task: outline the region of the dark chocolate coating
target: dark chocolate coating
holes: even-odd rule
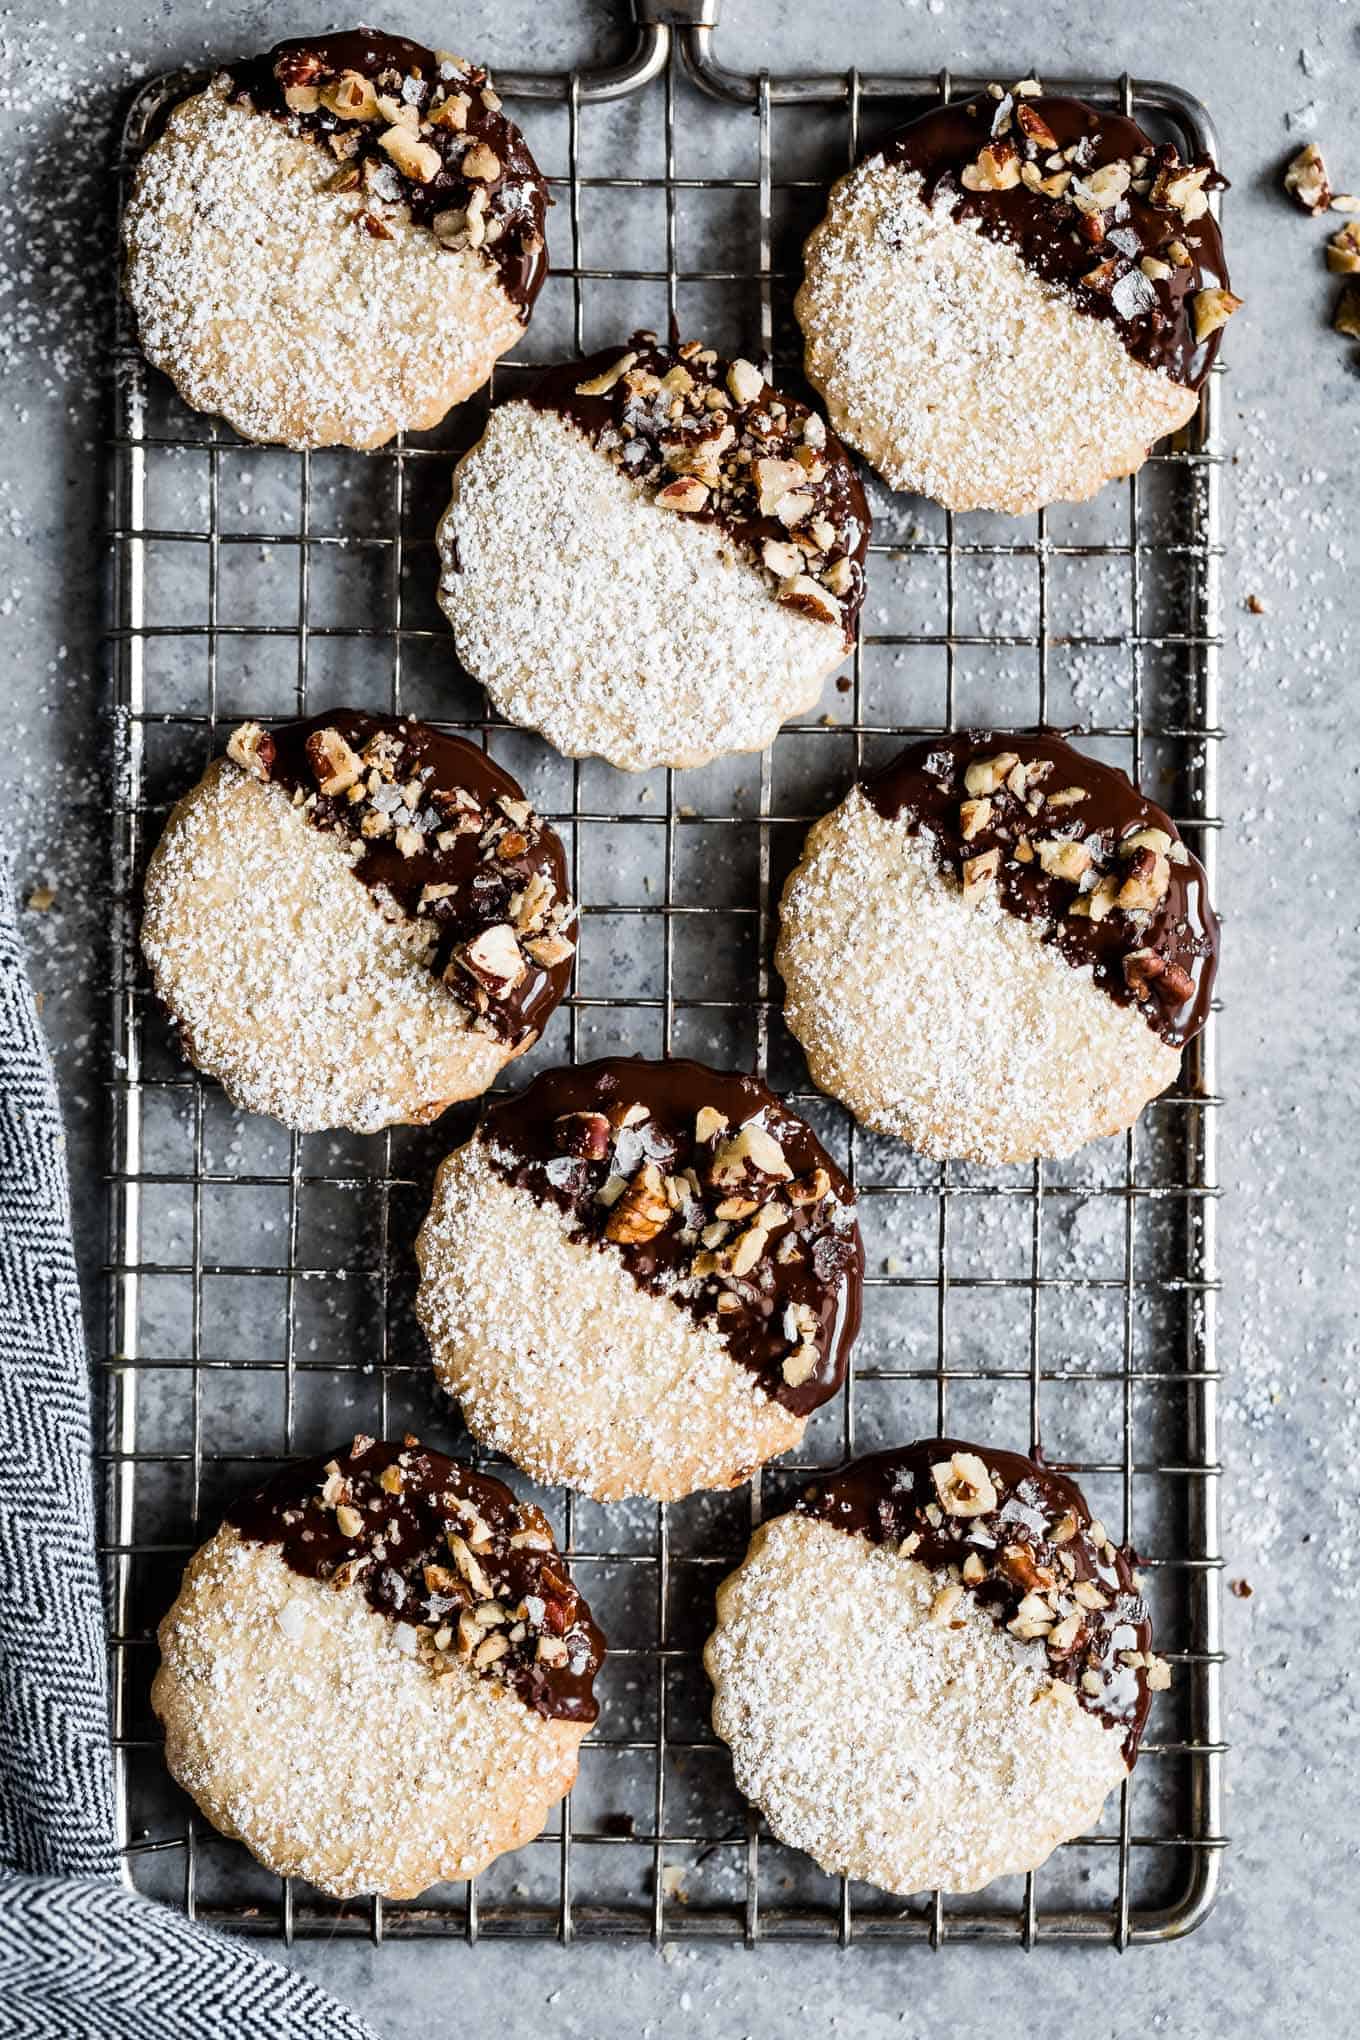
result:
[[[908,816],[912,833],[928,836],[943,868],[960,875],[964,862],[999,846],[1002,855],[994,879],[1002,905],[1017,916],[1045,923],[1045,937],[1076,967],[1091,966],[1095,983],[1121,1004],[1134,1004],[1169,1046],[1180,1046],[1195,1036],[1207,1021],[1217,963],[1219,926],[1207,895],[1206,875],[1164,811],[1140,794],[1125,773],[1078,752],[1053,731],[1015,732],[975,730],[914,743],[862,789],[884,817]],[[1184,861],[1168,861],[1169,885],[1158,906],[1136,914],[1115,906],[1101,919],[1072,915],[1070,908],[1106,870],[1123,877],[1132,867],[1116,848],[1129,834],[1147,827],[1163,831]],[[1030,789],[1030,799],[1081,787],[1085,798],[1071,805],[1030,807],[1003,786],[990,794],[991,815],[966,841],[959,820],[967,765],[1013,752],[1023,763],[1046,762],[1051,770]],[[1045,872],[1037,856],[1022,862],[1013,855],[1017,844],[1066,839],[1085,845],[1093,860],[1083,882]]]
[[[1044,1593],[1052,1606],[1054,1622],[1074,1613],[1081,1619],[1077,1637],[1062,1649],[1047,1639],[1050,1675],[1071,1685],[1082,1708],[1123,1733],[1126,1762],[1133,1767],[1151,1700],[1143,1654],[1151,1649],[1149,1613],[1134,1579],[1132,1553],[1091,1535],[1091,1513],[1076,1483],[1031,1458],[949,1439],[928,1439],[865,1457],[826,1474],[805,1490],[793,1511],[891,1548],[915,1538],[907,1554],[932,1571],[950,1571],[1000,1625],[1011,1623],[1027,1594]],[[995,1486],[997,1506],[975,1516],[948,1513],[931,1467],[947,1466],[956,1452],[980,1458]],[[1104,1606],[1084,1607],[1074,1593],[1084,1582],[1099,1590]],[[981,1576],[966,1577],[961,1568],[972,1553],[981,1564]],[[1135,1653],[1140,1662],[1126,1665],[1122,1656]],[[1057,1525],[1068,1533],[1054,1540]]]
[[[569,901],[566,856],[561,840],[530,809],[520,785],[477,747],[411,718],[337,708],[301,721],[274,726],[262,740],[258,761],[266,779],[299,796],[309,825],[364,846],[352,870],[400,914],[430,927],[429,967],[477,1017],[477,1024],[517,1048],[542,1029],[568,986],[573,958],[543,966],[521,950],[525,973],[506,997],[495,997],[455,960],[455,953],[482,931],[509,921],[512,903],[537,873],[552,885],[557,902]],[[392,827],[380,836],[361,833],[372,803],[319,792],[321,774],[307,741],[332,729],[357,753],[382,738],[390,739],[391,774],[377,796],[389,808]],[[398,828],[417,831],[421,846],[408,856],[397,845]],[[574,939],[576,915],[570,910],[561,925],[564,940]],[[402,800],[399,789],[419,786],[414,807]],[[421,903],[428,887],[451,887],[450,892]],[[528,812],[527,826],[515,820],[522,806]]]
[[[726,391],[731,362],[694,343],[683,353],[646,332],[634,334],[627,343],[550,368],[526,393],[527,402],[566,417],[635,479],[659,486],[674,478],[663,443],[693,448],[730,425],[737,438],[725,460],[723,482],[693,518],[718,525],[746,555],[762,565],[765,541],[788,542],[794,534],[776,515],[760,515],[758,493],[750,480],[750,459],[792,459],[803,442],[802,427],[812,407],[762,381],[759,395],[744,403],[730,401],[726,408],[696,410],[693,399],[709,389]],[[865,588],[864,562],[872,525],[865,495],[849,453],[828,426],[823,444],[815,448],[825,471],[816,482],[800,484],[797,492],[812,497],[812,507],[798,531],[823,518],[834,527],[835,541],[821,553],[822,566],[807,569],[815,578],[841,558],[851,562],[850,588],[839,600],[847,643],[852,642]],[[636,355],[631,374],[660,379],[682,367],[697,386],[682,418],[672,418],[670,392],[639,393],[624,375],[603,395],[582,395],[578,386],[601,377],[624,354]],[[751,457],[731,466],[741,452]]]
[[[506,1636],[508,1651],[477,1670],[508,1684],[525,1704],[544,1717],[593,1722],[599,1714],[592,1683],[606,1653],[605,1640],[572,1582],[540,1510],[518,1500],[505,1484],[411,1441],[401,1445],[360,1437],[332,1458],[293,1462],[260,1490],[237,1501],[225,1519],[249,1542],[275,1544],[294,1573],[345,1588],[358,1579],[368,1602],[380,1614],[420,1630],[420,1652],[437,1672],[442,1661],[458,1658],[459,1616],[494,1600],[506,1617],[482,1632]],[[450,1532],[467,1543],[483,1578],[468,1577],[449,1542]],[[336,1511],[353,1508],[362,1522],[343,1531]],[[552,1664],[538,1654],[545,1637],[554,1658],[561,1642],[566,1662]],[[389,1468],[401,1482],[395,1493],[379,1481]],[[511,1539],[525,1533],[538,1536],[539,1545],[514,1545]],[[447,1626],[454,1636],[438,1649],[433,1641]]]
[[[1210,213],[1188,222],[1181,211],[1132,189],[1102,215],[1086,215],[1063,196],[1051,196],[1019,184],[1003,190],[968,191],[959,178],[990,141],[999,116],[1010,121],[999,140],[1014,145],[1048,177],[1052,145],[1029,140],[1015,124],[1016,113],[1042,122],[1061,151],[1075,144],[1080,154],[1071,166],[1079,177],[1110,163],[1146,157],[1149,177],[1179,161],[1170,144],[1154,144],[1135,121],[1070,98],[1046,95],[1000,102],[986,96],[937,108],[900,130],[878,151],[888,163],[921,174],[923,199],[948,198],[953,218],[976,220],[983,235],[1013,247],[1029,269],[1068,292],[1081,312],[1110,322],[1130,355],[1189,389],[1200,389],[1219,349],[1220,331],[1196,341],[1191,300],[1200,289],[1229,286],[1221,235]],[[1139,266],[1144,255],[1167,261],[1166,248],[1179,240],[1191,258],[1164,279],[1150,279]],[[1222,189],[1227,181],[1211,167],[1204,189]],[[1105,262],[1114,264],[1094,284],[1085,280]]]
[[[685,1208],[668,1211],[665,1225],[647,1240],[615,1246],[638,1287],[662,1294],[722,1334],[732,1359],[749,1370],[772,1399],[801,1416],[825,1403],[842,1382],[860,1317],[864,1253],[849,1185],[810,1129],[758,1080],[685,1060],[626,1058],[546,1071],[521,1092],[487,1107],[478,1133],[494,1166],[506,1179],[576,1217],[576,1238],[598,1246],[619,1204],[603,1204],[596,1194],[612,1176],[633,1179],[648,1161],[673,1179],[692,1168],[701,1189]],[[711,1184],[708,1176],[721,1145],[755,1117],[781,1148],[795,1191],[824,1170],[826,1192],[814,1202],[790,1202],[782,1179],[745,1166],[737,1192],[754,1210],[725,1224],[728,1252],[758,1209],[778,1210],[784,1219],[749,1272],[694,1274],[715,1256],[699,1238],[735,1187]],[[801,1382],[789,1383],[782,1368],[802,1339],[789,1331],[785,1314],[802,1308],[815,1320],[816,1368]],[[696,1117],[705,1106],[726,1115],[727,1129],[702,1141],[696,1139]],[[644,1106],[646,1117],[627,1129],[620,1124],[630,1106]]]
[[[382,168],[417,223],[428,226],[439,213],[464,209],[477,187],[488,193],[486,218],[500,229],[479,251],[495,264],[501,285],[525,323],[548,272],[544,227],[548,200],[546,184],[517,125],[481,98],[491,81],[479,66],[443,78],[441,55],[405,38],[359,29],[281,42],[265,54],[230,66],[235,96],[317,138],[358,136],[358,148],[337,163]],[[285,95],[290,86],[327,85],[347,72],[357,73],[421,116],[419,140],[437,150],[443,167],[424,184],[400,173],[378,143],[384,122],[345,120],[323,106],[302,113],[288,106]],[[431,101],[441,85],[470,99],[464,128],[429,124]],[[490,149],[501,167],[496,179],[470,180],[459,167],[468,148],[478,143]]]

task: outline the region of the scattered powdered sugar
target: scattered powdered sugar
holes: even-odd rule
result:
[[[143,349],[196,409],[219,413],[247,437],[299,447],[332,444],[377,447],[400,429],[427,429],[484,382],[497,357],[521,336],[521,324],[492,267],[478,253],[449,253],[422,226],[394,219],[378,240],[355,221],[363,195],[333,190],[336,159],[312,139],[291,136],[284,124],[228,101],[229,85],[220,80],[179,107],[139,168],[125,221],[126,283]]]
[[[568,1214],[504,1180],[479,1139],[452,1154],[439,1173],[429,1215],[416,1243],[423,1278],[417,1304],[443,1385],[459,1398],[470,1431],[543,1483],[565,1483],[604,1501],[641,1493],[668,1500],[705,1487],[726,1488],[746,1479],[759,1463],[798,1444],[805,1422],[766,1396],[749,1371],[731,1358],[718,1332],[665,1297],[640,1289],[615,1249],[572,1239]]]
[[[191,1562],[178,1599],[160,1627],[162,1661],[152,1701],[165,1726],[168,1766],[218,1828],[240,1839],[275,1872],[300,1875],[338,1898],[375,1890],[410,1897],[434,1882],[471,1876],[500,1853],[532,1837],[574,1779],[583,1724],[541,1718],[506,1686],[462,1666],[438,1679],[414,1653],[415,1631],[370,1608],[359,1583],[343,1588],[295,1574],[274,1546],[252,1544],[225,1525]]]
[[[465,1010],[422,961],[420,925],[386,917],[376,898],[354,875],[342,845],[308,826],[280,787],[263,784],[219,759],[174,812],[148,870],[141,941],[159,994],[169,1009],[198,1068],[218,1079],[234,1101],[305,1131],[344,1126],[370,1133],[392,1123],[429,1118],[454,1099],[481,1094],[506,1059],[506,1046],[472,1029]]]
[[[782,1841],[807,1851],[826,1870],[865,1879],[903,1895],[931,1888],[957,1893],[1038,1866],[1057,1844],[1094,1824],[1106,1797],[1126,1776],[1120,1734],[1081,1709],[1070,1688],[1048,1676],[1043,1644],[1020,1643],[998,1627],[982,1605],[966,1594],[944,1619],[932,1615],[948,1576],[832,1526],[786,1515],[762,1525],[742,1565],[718,1590],[718,1623],[704,1656],[715,1690],[714,1729],[730,1746],[737,1781]]]
[[[921,1155],[1001,1162],[1069,1154],[1088,1141],[1129,1124],[1145,1102],[1174,1080],[1180,1060],[1134,1009],[1121,1006],[1042,938],[1042,925],[1007,913],[993,894],[973,904],[902,818],[886,820],[857,788],[814,829],[784,895],[776,963],[786,983],[786,1020],[807,1055],[814,1081],[847,1104],[863,1124],[907,1138]]]
[[[461,462],[440,535],[440,602],[452,623],[461,659],[509,719],[540,731],[567,755],[599,754],[623,769],[699,765],[728,752],[758,750],[771,743],[782,722],[813,707],[825,678],[847,655],[842,631],[776,602],[764,570],[744,557],[721,528],[658,506],[571,422],[519,400],[496,408],[482,440]]]
[[[1110,325],[1083,314],[1069,295],[1031,272],[1014,249],[981,235],[975,221],[953,221],[945,194],[931,208],[921,201],[921,178],[874,157],[839,182],[832,193],[826,218],[807,243],[805,279],[794,307],[806,340],[806,373],[826,400],[832,424],[897,488],[931,496],[955,510],[993,508],[1021,514],[1048,502],[1084,500],[1108,479],[1137,469],[1153,442],[1193,417],[1199,399],[1160,371],[1133,360]]]
[[[1225,1043],[1229,1188],[1224,1219],[1224,1540],[1231,1576],[1243,1575],[1255,1589],[1252,1600],[1227,1602],[1230,1640],[1257,1676],[1272,1680],[1290,1665],[1276,1622],[1292,1625],[1297,1595],[1311,1591],[1348,1603],[1360,1595],[1360,1509],[1353,1469],[1360,1454],[1360,1345],[1354,1326],[1356,1206],[1349,1169],[1354,1143],[1325,1130],[1328,1070],[1354,1066],[1356,910],[1347,875],[1355,808],[1352,683],[1357,653],[1350,524],[1337,514],[1338,479],[1354,476],[1357,425],[1337,384],[1320,371],[1316,399],[1332,434],[1313,460],[1289,461],[1261,410],[1234,417],[1229,600],[1233,788],[1226,797],[1230,832],[1224,851],[1233,892],[1248,909],[1234,935],[1251,982],[1270,988],[1269,1019],[1259,1021],[1228,975]],[[1299,759],[1335,759],[1300,777]],[[1326,1526],[1315,1521],[1318,1495],[1326,1495]],[[1253,1664],[1253,1630],[1262,1654]]]

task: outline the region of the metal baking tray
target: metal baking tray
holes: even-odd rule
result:
[[[882,130],[978,78],[735,75],[714,54],[715,4],[640,5],[631,55],[609,69],[497,76],[551,177],[553,273],[519,353],[441,430],[367,454],[259,449],[180,405],[120,328],[112,454],[114,792],[111,1215],[101,1463],[122,1845],[128,1879],[204,1918],[262,1934],[606,1937],[1115,1943],[1167,1939],[1197,1926],[1213,1903],[1222,1838],[1216,1320],[1216,1021],[1186,1055],[1182,1082],[1130,1132],[1062,1163],[992,1170],[924,1162],[819,1098],[785,1029],[771,959],[775,900],[807,825],[906,736],[981,721],[1067,724],[1150,786],[1215,873],[1220,619],[1220,401],[1213,377],[1192,427],[1092,503],[1019,519],[953,514],[869,484],[877,525],[861,634],[845,676],[764,755],[636,777],[568,759],[490,717],[435,608],[433,534],[454,454],[530,367],[650,325],[766,356],[798,387],[791,293],[827,185]],[[166,1776],[148,1698],[157,1627],[184,1562],[234,1496],[291,1454],[327,1448],[354,1430],[404,1431],[470,1454],[455,1411],[436,1393],[412,1311],[413,1239],[437,1161],[463,1132],[467,1114],[373,1138],[295,1135],[232,1108],[179,1060],[136,953],[140,872],[170,804],[240,718],[294,715],[345,701],[421,713],[482,742],[524,782],[566,838],[585,918],[574,992],[514,1081],[563,1056],[673,1051],[758,1070],[808,1114],[859,1187],[869,1261],[864,1329],[844,1393],[811,1421],[799,1465],[776,1463],[746,1491],[606,1509],[560,1492],[539,1495],[613,1644],[578,1785],[542,1837],[469,1884],[435,1888],[415,1903],[337,1902],[262,1869],[203,1822]],[[718,1581],[761,1518],[818,1465],[937,1429],[1045,1452],[1080,1477],[1097,1512],[1138,1547],[1175,1687],[1158,1701],[1138,1769],[1099,1824],[1040,1869],[966,1897],[900,1899],[826,1875],[763,1831],[710,1732],[699,1654]],[[1178,88],[1125,78],[1045,81],[1132,114],[1191,153],[1216,154],[1206,110]],[[162,110],[196,81],[180,75],[143,87],[128,114],[116,169],[126,179]]]

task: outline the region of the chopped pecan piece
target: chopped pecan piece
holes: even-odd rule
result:
[[[1070,839],[1046,839],[1035,841],[1034,850],[1041,867],[1047,875],[1075,882],[1079,881],[1092,864],[1092,855],[1083,843]]]
[[[972,760],[965,770],[965,789],[968,795],[976,797],[993,794],[1001,788],[1009,774],[1020,762],[1017,754],[1005,752],[985,760]]]
[[[1332,192],[1323,157],[1316,144],[1309,141],[1291,161],[1284,172],[1283,182],[1285,191],[1294,197],[1304,211],[1315,215],[1327,211],[1332,203]]]
[[[252,776],[263,781],[268,780],[275,753],[274,740],[255,722],[245,722],[233,731],[227,745],[227,757]]]
[[[638,357],[635,352],[628,352],[617,359],[613,365],[595,377],[576,385],[576,394],[589,397],[605,395],[612,389],[618,380],[634,367]]]
[[[1022,1542],[1005,1546],[1001,1559],[1001,1568],[1007,1577],[1027,1591],[1041,1592],[1053,1586],[1056,1578],[1051,1570],[1038,1564],[1030,1547]]]
[[[745,405],[759,398],[764,386],[764,379],[759,370],[751,363],[743,358],[737,358],[732,363],[727,374],[727,386],[737,404]]]
[[[664,1177],[658,1166],[649,1162],[642,1166],[613,1207],[605,1228],[605,1238],[620,1245],[642,1244],[653,1238],[665,1228],[671,1218],[671,1208],[665,1193]]]
[[[1333,317],[1333,329],[1347,337],[1360,338],[1360,286],[1352,284],[1344,288],[1339,298]]]
[[[704,509],[708,501],[710,491],[708,486],[696,476],[684,476],[669,483],[658,491],[655,500],[659,507],[688,514],[696,513]]]
[[[754,461],[753,470],[758,492],[758,505],[761,516],[776,516],[781,501],[791,492],[798,490],[805,480],[805,472],[797,461],[763,457]]]
[[[959,178],[964,189],[981,192],[1007,190],[1020,183],[1020,159],[1013,143],[1001,139],[981,151],[975,163],[965,166]]]
[[[525,962],[513,929],[508,923],[498,923],[485,928],[455,951],[455,960],[493,999],[501,1000],[507,997],[524,976]]]
[[[1188,224],[1202,217],[1208,210],[1208,198],[1203,188],[1208,175],[1208,166],[1194,168],[1173,162],[1162,168],[1154,181],[1150,195],[1151,203],[1156,206],[1164,206],[1180,212]]]
[[[1022,102],[1015,106],[1014,113],[1015,122],[1024,136],[1039,148],[1051,151],[1057,149],[1057,139],[1036,108]]]
[[[1350,220],[1328,240],[1326,253],[1327,267],[1335,273],[1351,273],[1360,272],[1360,219]]]
[[[779,586],[777,596],[781,605],[795,609],[820,623],[839,626],[841,622],[840,608],[835,598],[810,576],[800,573]]]
[[[995,846],[989,850],[977,856],[964,860],[962,865],[963,895],[965,900],[976,902],[985,894],[993,883],[1000,866],[1001,852],[999,847]]]
[[[430,144],[422,142],[405,125],[393,124],[379,136],[379,145],[401,174],[420,184],[429,183],[438,175],[443,166],[439,151]]]
[[[1241,306],[1244,301],[1228,290],[1220,288],[1209,288],[1196,293],[1192,302],[1196,341],[1202,341],[1225,325]]]
[[[495,153],[485,143],[476,143],[463,157],[461,168],[466,177],[486,183],[494,182],[501,174],[501,163]]]
[[[931,1466],[931,1475],[942,1507],[948,1515],[969,1518],[989,1512],[997,1507],[998,1499],[996,1488],[981,1458],[975,1453],[955,1452],[949,1461],[937,1462]]]
[[[570,958],[574,953],[574,944],[562,935],[553,935],[528,938],[523,945],[525,953],[535,962],[545,968],[552,968]]]
[[[780,1181],[789,1181],[793,1173],[777,1140],[755,1121],[749,1121],[718,1148],[708,1171],[713,1185],[723,1188],[736,1188],[748,1180],[748,1171]]]
[[[362,776],[362,766],[359,758],[336,729],[327,727],[308,736],[305,749],[322,795],[333,796],[348,791]]]
[[[1170,883],[1170,867],[1166,858],[1154,850],[1144,847],[1136,850],[1128,863],[1127,874],[1117,894],[1116,904],[1126,912],[1149,912],[1156,908],[1167,893]]]
[[[375,119],[377,115],[377,98],[372,82],[360,72],[347,70],[336,79],[322,86],[319,92],[320,104],[341,120],[365,122]]]

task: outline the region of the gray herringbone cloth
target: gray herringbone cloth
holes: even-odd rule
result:
[[[252,1951],[133,1893],[118,1881],[103,1615],[95,1553],[89,1387],[71,1235],[61,1123],[50,1067],[23,965],[8,874],[0,856],[0,2040],[354,2040],[373,2040],[369,2028],[311,1984]]]

